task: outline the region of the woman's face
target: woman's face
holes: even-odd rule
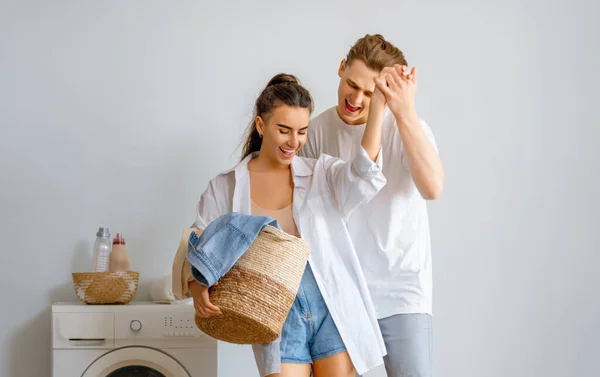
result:
[[[285,105],[280,105],[270,114],[264,119],[259,116],[256,119],[256,125],[258,132],[263,135],[263,139],[260,153],[265,155],[270,161],[277,165],[290,165],[293,158],[301,147],[306,143],[308,126],[310,118],[310,113],[309,109],[298,107],[292,107]]]

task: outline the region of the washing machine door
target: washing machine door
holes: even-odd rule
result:
[[[135,346],[116,349],[103,355],[94,361],[83,373],[81,377],[191,377],[185,369],[179,362],[167,354],[158,350],[152,348]]]

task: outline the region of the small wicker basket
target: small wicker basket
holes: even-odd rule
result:
[[[228,273],[223,276],[217,285],[210,288],[210,301],[221,309],[222,315],[206,318],[196,317],[196,324],[199,329],[215,339],[237,344],[261,344],[271,342],[279,337],[284,323],[295,299],[306,265],[310,252],[310,246],[306,241],[288,234],[272,226],[266,226],[257,236],[253,243]]]
[[[79,300],[87,304],[127,304],[133,299],[137,291],[139,279],[139,273],[134,271],[129,271],[125,272],[81,272],[72,274],[75,291]]]

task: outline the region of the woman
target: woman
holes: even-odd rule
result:
[[[362,141],[362,149],[353,161],[345,162],[323,154],[318,160],[297,157],[296,153],[304,145],[313,102],[309,92],[291,75],[280,74],[273,77],[256,101],[254,121],[250,124],[241,162],[236,167],[217,176],[210,182],[197,207],[198,213],[195,227],[204,228],[216,218],[231,212],[269,216],[277,220],[285,232],[304,238],[311,246],[311,254],[296,299],[284,325],[279,345],[281,366],[279,374],[279,365],[264,365],[265,355],[274,349],[268,345],[257,345],[253,347],[261,375],[292,377],[325,376],[354,377],[356,372],[362,374],[382,363],[385,349],[363,275],[345,224],[346,220],[353,209],[371,199],[386,184],[379,159],[382,121],[376,111],[368,121]],[[208,287],[195,281],[189,284],[198,315],[204,317],[220,314],[219,309],[208,301]],[[377,90],[371,101],[385,101],[383,94]],[[376,82],[385,84],[385,77],[377,77]]]

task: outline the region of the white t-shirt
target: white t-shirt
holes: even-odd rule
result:
[[[383,171],[388,183],[370,202],[359,207],[352,213],[348,223],[348,228],[360,260],[375,307],[376,314],[379,319],[402,313],[425,313],[432,314],[432,261],[430,245],[430,234],[426,202],[421,196],[413,181],[404,155],[402,142],[395,118],[387,107],[384,115],[382,135]],[[353,126],[342,122],[334,106],[311,120],[308,133],[308,141],[301,151],[302,156],[317,158],[322,152],[348,161],[352,159],[361,146],[361,141],[366,124]],[[430,127],[421,119],[421,124],[427,137],[437,151],[437,147]]]

